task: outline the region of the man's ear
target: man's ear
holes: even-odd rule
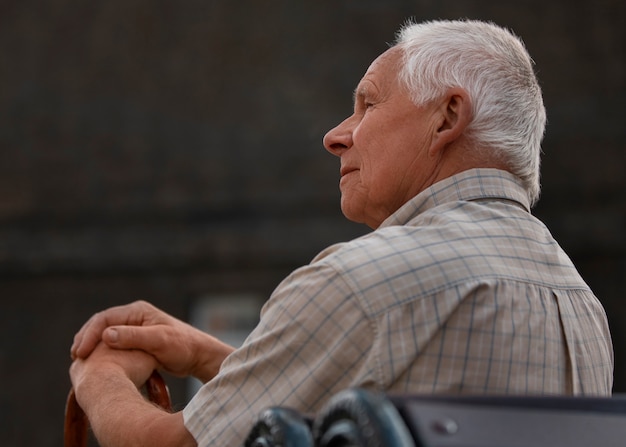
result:
[[[444,150],[452,143],[459,139],[471,121],[472,115],[472,107],[470,98],[468,92],[462,88],[458,87],[449,89],[444,97],[440,100],[439,107],[437,111],[439,120],[429,152],[433,155]]]

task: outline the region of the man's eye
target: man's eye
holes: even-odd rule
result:
[[[368,108],[369,110],[369,108],[374,106],[374,104],[370,102],[365,102],[364,104],[367,110]]]

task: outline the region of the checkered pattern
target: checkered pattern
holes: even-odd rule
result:
[[[527,196],[516,178],[501,170],[482,169],[468,171],[438,183],[418,195],[385,221],[379,229],[359,239],[329,247],[308,265],[296,270],[279,285],[263,309],[260,323],[243,346],[225,361],[218,376],[204,386],[184,410],[185,424],[202,445],[240,445],[258,414],[266,407],[279,405],[314,414],[332,394],[350,386],[404,393],[529,394],[570,394],[609,395],[612,387],[613,355],[605,311],[543,224],[530,214]]]

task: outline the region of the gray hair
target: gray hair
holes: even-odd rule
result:
[[[491,23],[467,20],[460,21],[436,21],[417,24],[409,23],[403,26],[397,34],[396,45],[403,51],[404,59],[399,75],[400,80],[408,90],[413,102],[420,105],[440,97],[450,87],[461,87],[467,91],[472,101],[472,120],[466,131],[466,137],[478,148],[483,148],[506,164],[513,174],[521,179],[527,191],[531,205],[537,201],[540,193],[540,172],[541,142],[545,131],[546,117],[541,90],[534,72],[533,62],[521,40],[509,31]]]

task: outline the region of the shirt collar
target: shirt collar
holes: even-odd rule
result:
[[[472,201],[486,199],[506,200],[514,202],[530,213],[530,204],[529,199],[520,179],[507,171],[488,168],[480,168],[464,171],[434,184],[417,195],[406,203],[384,221],[379,228],[396,225],[403,225],[407,223],[413,218],[427,210],[444,203],[456,201]]]

